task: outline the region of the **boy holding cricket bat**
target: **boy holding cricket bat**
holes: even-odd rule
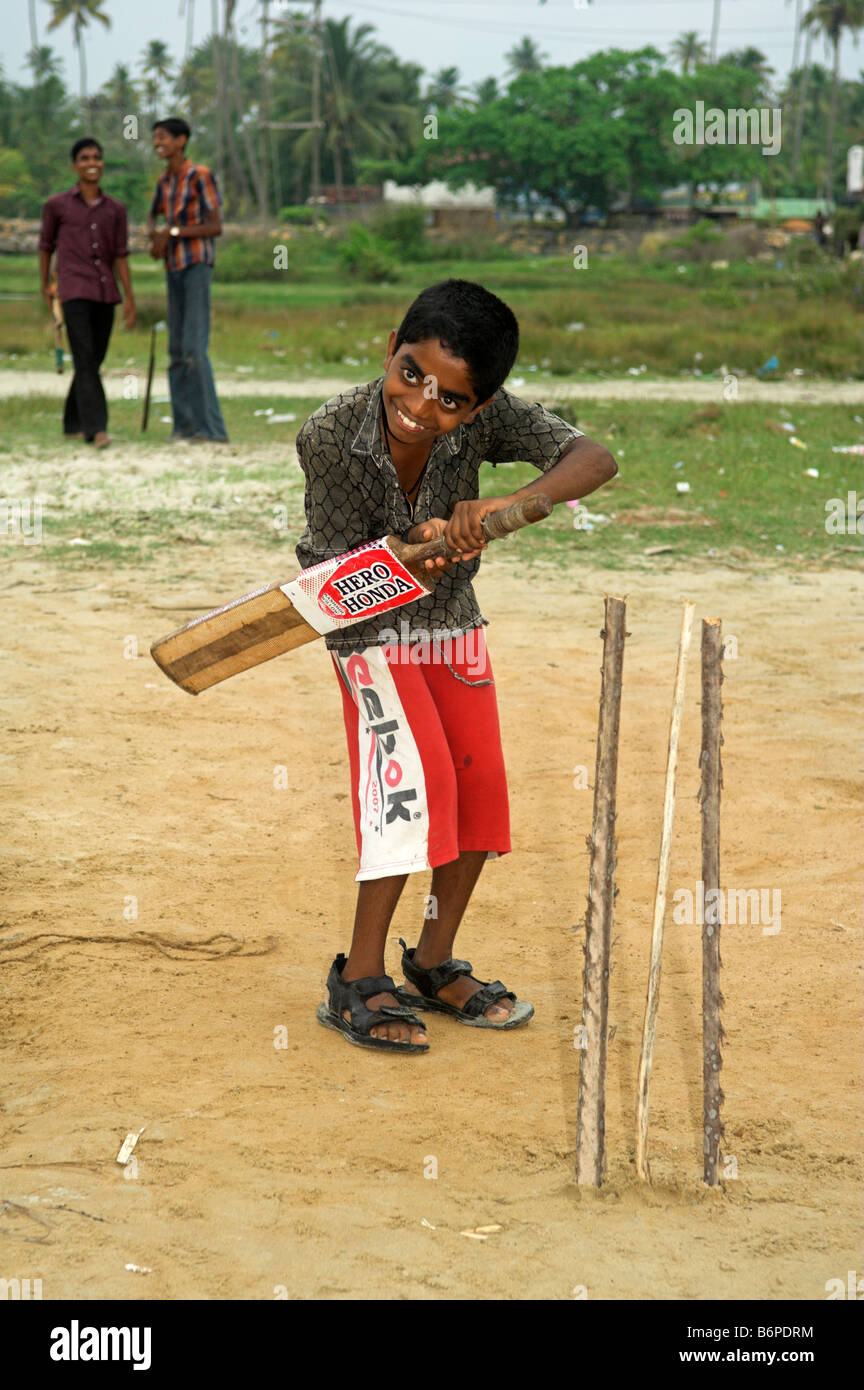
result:
[[[588,496],[618,472],[610,452],[538,404],[527,404],[502,388],[518,353],[518,324],[508,306],[478,284],[451,279],[423,291],[389,339],[383,377],[333,397],[306,421],[296,441],[304,476],[307,525],[296,550],[304,569],[390,532],[414,543],[444,536],[457,558],[425,562],[438,573],[434,591],[405,609],[398,634],[388,613],[326,637],[341,688],[359,858],[358,895],[350,951],[333,960],[318,1020],[360,1046],[407,1053],[428,1051],[427,1033],[416,1009],[443,1012],[471,1027],[509,1029],[528,1021],[534,1009],[502,984],[476,980],[469,962],[452,959],[453,942],[485,860],[510,851],[507,791],[494,684],[481,615],[471,583],[486,545],[482,517],[538,491],[556,502]],[[431,868],[431,909],[414,948],[403,945],[404,988],[384,973],[384,948],[390,924],[408,874]],[[517,492],[477,500],[480,464],[529,460],[543,475]]]

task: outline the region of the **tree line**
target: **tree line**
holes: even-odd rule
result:
[[[767,196],[844,197],[845,150],[864,139],[864,82],[839,78],[842,37],[864,28],[864,0],[819,1],[800,14],[801,33],[809,36],[802,61],[781,78],[752,46],[711,59],[697,32],[682,35],[670,48],[607,49],[569,66],[555,65],[528,36],[507,54],[507,75],[466,86],[456,65],[427,76],[420,64],[404,61],[378,39],[374,25],[343,19],[313,23],[309,12],[280,10],[269,18],[266,47],[236,34],[235,0],[223,0],[220,24],[200,44],[189,43],[192,0],[185,0],[185,55],[176,61],[164,39],[150,41],[137,60],[117,64],[109,77],[94,89],[85,63],[88,26],[112,24],[107,5],[99,0],[50,0],[51,16],[45,34],[38,34],[34,0],[29,0],[32,45],[27,60],[29,81],[14,83],[0,70],[0,216],[33,217],[47,195],[68,182],[68,147],[80,133],[92,134],[104,144],[111,191],[128,203],[134,219],[143,216],[158,168],[148,128],[159,115],[182,114],[193,127],[192,153],[214,168],[221,185],[228,219],[272,222],[286,206],[306,203],[317,180],[341,190],[391,177],[407,183],[435,178],[492,185],[505,205],[551,204],[577,220],[587,208],[652,205],[669,185],[759,180]],[[673,138],[673,112],[700,102],[722,110],[771,107],[782,111],[782,149],[771,157],[752,144],[677,145]],[[69,87],[49,35],[68,23],[79,60],[77,92]],[[812,61],[812,35],[823,33],[833,58],[831,69]],[[316,99],[316,86],[320,131],[308,128]]]

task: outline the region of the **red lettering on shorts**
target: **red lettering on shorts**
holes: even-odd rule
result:
[[[346,663],[346,672],[351,682],[356,685],[370,686],[373,682],[369,670],[368,665],[363,657],[357,653],[353,653]]]

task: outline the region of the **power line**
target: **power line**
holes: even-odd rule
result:
[[[559,29],[548,27],[534,27],[533,35],[538,41],[555,39],[574,40],[612,41],[621,39],[621,28],[602,30],[588,27],[580,21],[577,28]],[[447,28],[488,33],[523,35],[532,26],[528,20],[513,23],[487,20],[478,15],[476,22],[468,18],[446,19]],[[388,8],[362,0],[352,0],[351,11],[359,10],[392,18],[441,24],[441,14],[424,13],[418,10],[408,11]],[[750,26],[745,28],[736,24],[734,28],[735,35],[788,35],[788,26]],[[644,29],[637,29],[627,24],[626,34],[658,41],[657,25]],[[794,36],[771,40],[792,47]],[[467,7],[459,0],[441,0],[441,3],[459,3],[463,10]],[[728,38],[723,42],[728,43],[735,41]]]

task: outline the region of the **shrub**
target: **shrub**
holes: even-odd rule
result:
[[[223,247],[217,247],[217,277],[226,282],[249,281],[298,281],[312,276],[325,274],[338,262],[335,244],[318,231],[304,229],[284,234],[281,241],[277,232],[268,236],[257,234],[236,236]],[[277,248],[286,248],[279,256],[279,266],[275,266]]]
[[[668,242],[662,253],[665,259],[683,262],[702,263],[717,259],[726,259],[721,250],[726,244],[726,236],[706,219],[700,219],[683,233]]]
[[[669,240],[668,233],[661,231],[650,231],[643,236],[639,244],[637,253],[640,259],[654,260],[662,253]]]
[[[226,282],[237,282],[257,280],[272,280],[285,273],[274,268],[274,243],[271,237],[253,237],[241,236],[231,240],[224,246],[218,245],[216,257],[216,272],[219,280]]]
[[[427,241],[423,259],[441,261],[458,261],[517,260],[522,258],[523,253],[507,244],[495,240],[493,236],[476,236],[469,240],[445,240]]]
[[[346,239],[339,247],[339,259],[353,276],[370,283],[379,283],[398,280],[398,272],[391,244],[383,240],[361,224],[354,224],[350,229]]]
[[[791,265],[796,266],[813,265],[826,259],[826,253],[817,243],[813,237],[794,237],[790,242],[784,253],[785,260]]]
[[[423,254],[425,240],[426,213],[423,207],[411,204],[384,204],[374,212],[367,225],[373,235],[390,244],[401,259],[417,259]]]
[[[864,216],[864,208],[860,206],[852,208],[841,207],[836,209],[831,220],[833,225],[833,234],[832,238],[836,255],[840,255],[847,251],[856,249],[858,235]]]
[[[323,219],[323,213],[318,209],[304,205],[283,206],[278,215],[280,222],[301,226],[314,226],[319,219]]]

